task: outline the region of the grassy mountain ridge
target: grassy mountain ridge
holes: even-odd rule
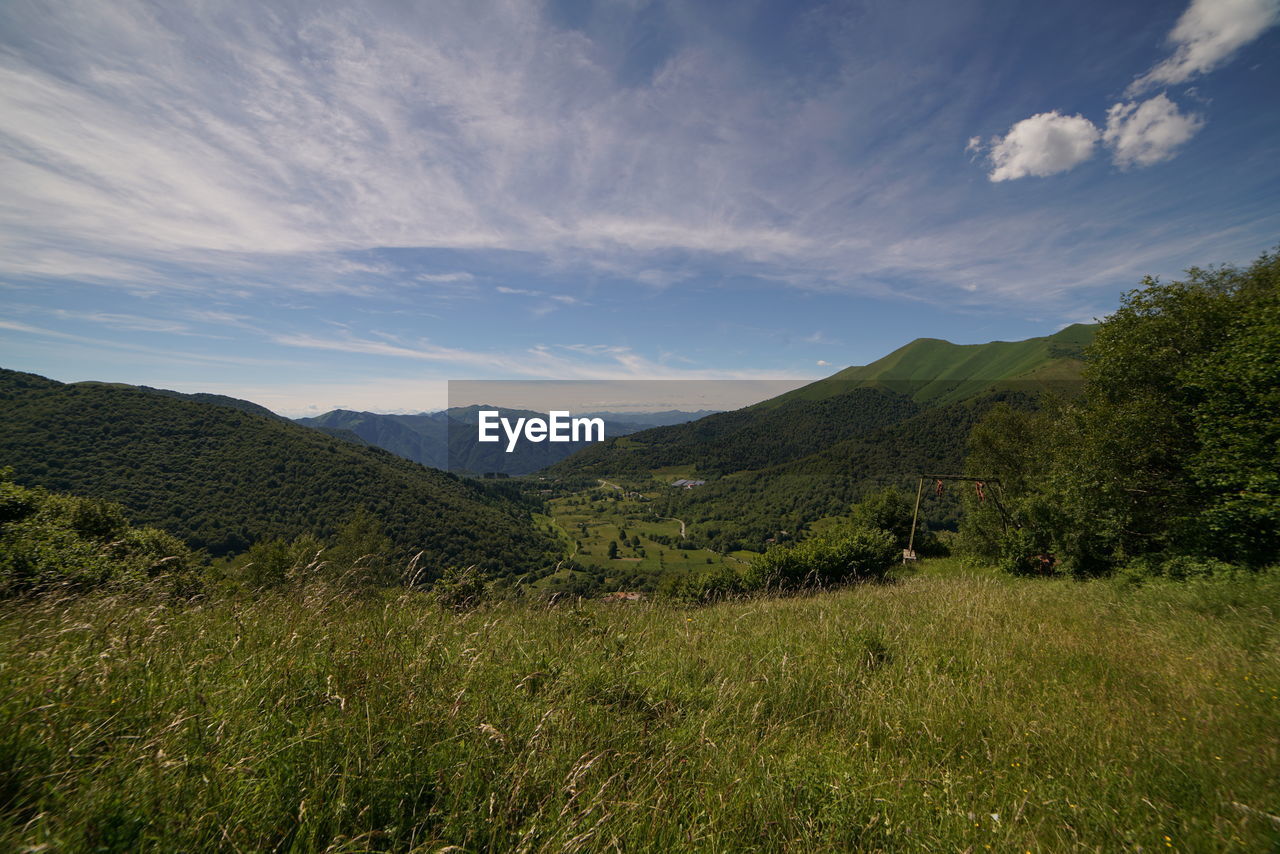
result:
[[[716,476],[738,471],[765,468],[821,451],[830,445],[917,415],[922,405],[945,405],[973,399],[993,391],[1032,393],[1078,386],[1083,348],[1092,339],[1095,327],[1077,323],[1049,336],[1017,342],[958,345],[936,339],[919,339],[866,366],[852,367],[798,389],[739,410],[720,413],[683,424],[650,429],[585,450],[548,469],[547,474],[631,474],[672,466],[695,466],[701,474]]]
[[[487,486],[415,464],[380,449],[352,444],[279,418],[269,418],[234,407],[184,399],[139,388],[92,383],[64,384],[33,375],[0,369],[0,465],[13,465],[18,483],[115,501],[125,506],[137,524],[158,526],[215,555],[240,551],[259,539],[314,533],[328,537],[360,508],[377,517],[402,553],[424,550],[427,566],[479,562],[492,572],[535,567],[552,560],[556,546],[535,529],[526,508]]]
[[[849,367],[829,377],[756,405],[765,409],[793,399],[820,399],[870,385],[899,391],[921,402],[949,403],[975,396],[988,389],[1013,386],[1026,390],[1040,383],[1071,383],[1079,380],[1084,348],[1092,341],[1097,325],[1073,324],[1051,335],[1012,342],[996,341],[979,344],[961,345],[939,339],[925,338],[917,339],[868,365]]]

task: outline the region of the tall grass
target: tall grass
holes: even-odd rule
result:
[[[468,851],[978,851],[1265,850],[1280,842],[1280,583],[1276,576],[1130,589],[1108,584],[955,575],[924,577],[803,598],[733,602],[699,610],[590,604],[542,609],[510,603],[459,615],[415,594],[363,597],[317,589],[184,607],[110,598],[8,603],[0,614],[0,846],[32,850],[433,851],[452,845]]]

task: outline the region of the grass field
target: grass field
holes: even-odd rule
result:
[[[466,851],[1267,851],[1280,844],[1280,575],[1131,589],[1109,582],[1025,581],[930,564],[903,581],[793,599],[749,600],[689,611],[657,604],[538,607],[509,602],[458,615],[413,592],[361,597],[315,589],[186,607],[110,598],[5,603],[0,618],[0,847],[11,850],[437,851],[452,844]]]
[[[640,574],[653,580],[670,571],[702,570],[723,564],[740,569],[749,560],[753,553],[737,553],[727,557],[706,549],[684,549],[673,547],[681,538],[680,520],[658,516],[653,499],[659,494],[656,490],[639,493],[610,483],[569,497],[554,499],[550,502],[552,517],[570,546],[569,551],[578,563],[605,571],[607,583],[622,575]],[[619,543],[617,558],[609,558],[609,542]],[[622,531],[626,531],[627,539],[640,539],[639,548],[624,542]],[[653,536],[663,537],[669,542],[658,542]]]

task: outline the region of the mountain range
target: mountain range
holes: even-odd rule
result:
[[[707,481],[695,489],[673,489],[658,512],[685,520],[696,539],[719,550],[760,549],[780,531],[795,531],[818,519],[846,513],[850,504],[872,491],[891,486],[912,490],[919,474],[960,471],[968,432],[996,404],[1031,408],[1043,394],[1072,395],[1080,390],[1084,350],[1097,327],[1076,323],[1053,335],[1016,342],[958,345],[935,339],[919,339],[868,365],[852,367],[798,389],[736,411],[709,416],[691,423],[642,431],[585,449],[541,473],[568,483],[614,478],[675,480],[676,476]],[[949,497],[922,508],[934,526],[954,526],[959,506]]]
[[[545,417],[546,413],[488,405],[474,405],[418,414],[382,414],[338,409],[316,416],[297,419],[297,423],[325,431],[340,438],[374,445],[424,465],[463,474],[496,474],[515,476],[530,474],[561,460],[586,447],[587,443],[521,442],[509,453],[503,444],[480,443],[476,440],[478,413],[481,409],[496,410],[507,419]],[[709,410],[690,412],[670,410],[662,412],[609,412],[575,413],[575,417],[599,417],[605,421],[605,436],[622,436],[655,426],[682,423],[710,414]]]
[[[292,422],[245,401],[217,396],[197,396],[124,385],[88,382],[64,384],[38,376],[0,369],[0,465],[13,466],[17,483],[119,502],[127,508],[134,523],[161,527],[216,556],[240,552],[258,540],[312,533],[327,538],[358,512],[376,516],[402,557],[422,551],[424,567],[478,564],[496,574],[515,566],[527,569],[554,562],[559,546],[530,519],[531,507],[506,485],[471,480],[422,466],[378,448],[343,440]]]
[[[995,405],[1032,406],[1045,391],[1068,394],[1078,387],[1083,355],[1095,327],[1076,325],[1040,339],[961,346],[934,339],[920,339],[867,366],[852,367],[786,394],[730,413],[594,413],[606,421],[607,442],[576,448],[569,443],[521,443],[519,454],[474,441],[477,406],[415,415],[388,415],[338,410],[294,423],[256,404],[230,397],[97,382],[65,383],[0,368],[0,465],[13,466],[17,482],[116,501],[128,508],[135,523],[160,526],[215,555],[236,553],[265,538],[331,534],[357,511],[375,515],[403,555],[421,551],[437,566],[477,563],[495,574],[554,564],[562,546],[529,515],[541,505],[519,483],[465,478],[436,469],[445,466],[472,473],[529,474],[569,489],[610,477],[652,484],[693,477],[706,481],[695,488],[670,490],[657,512],[687,522],[691,536],[719,550],[760,549],[780,530],[795,531],[821,518],[846,513],[850,502],[883,485],[910,486],[921,471],[960,468],[971,426]],[[935,525],[947,525],[955,503],[938,502],[924,509]],[[494,406],[506,417],[542,415]]]

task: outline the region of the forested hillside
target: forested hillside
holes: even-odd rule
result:
[[[647,430],[582,451],[544,473],[553,476],[636,474],[668,466],[696,466],[699,475],[717,475],[775,465],[823,450],[837,442],[873,431],[915,415],[921,408],[905,396],[878,389],[858,389],[822,400],[790,400],[768,408],[752,407],[716,414],[689,423]]]
[[[281,419],[132,387],[90,383],[66,385],[30,374],[0,370],[0,464],[14,467],[16,482],[119,502],[137,524],[158,526],[215,555],[242,551],[257,540],[311,533],[328,538],[359,510],[373,515],[402,555],[425,549],[424,562],[441,565],[479,563],[491,572],[526,571],[552,561],[555,547],[532,524],[528,508],[482,484],[423,467],[376,448],[355,445]]]
[[[379,447],[397,455],[430,467],[444,469],[448,467],[448,416],[444,413],[396,414],[384,414],[338,409],[316,416],[297,419],[297,423]]]
[[[651,429],[586,449],[543,472],[571,484],[602,478],[646,479],[663,470],[676,469],[708,482],[692,489],[671,491],[657,508],[660,514],[685,520],[696,542],[722,552],[740,549],[761,550],[771,541],[794,538],[815,520],[847,513],[850,504],[883,487],[913,488],[916,476],[925,472],[959,472],[963,466],[966,437],[996,402],[1005,402],[1019,410],[1034,409],[1042,397],[1068,399],[1080,393],[1083,352],[1098,327],[1076,324],[1050,336],[1020,341],[961,346],[934,339],[919,339],[868,366],[854,367],[762,403],[676,426]],[[952,494],[925,503],[921,515],[931,527],[956,528],[961,506]]]
[[[664,506],[664,513],[687,520],[697,540],[721,552],[739,549],[763,550],[766,541],[786,531],[789,537],[815,519],[846,514],[852,503],[884,487],[913,488],[918,474],[961,471],[965,456],[965,441],[971,429],[999,402],[1024,410],[1035,406],[1033,397],[1013,392],[989,394],[975,400],[921,409],[911,416],[870,432],[831,444],[817,452],[777,465],[732,473],[695,489],[674,491]],[[922,505],[922,519],[935,528],[956,528],[961,505],[949,492]]]

